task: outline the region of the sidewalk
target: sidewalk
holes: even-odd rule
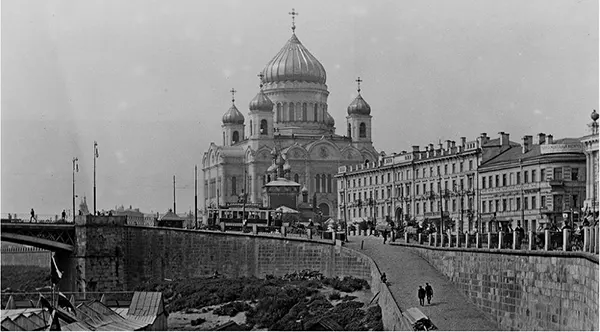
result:
[[[454,286],[448,279],[422,258],[403,247],[384,244],[382,237],[366,236],[351,236],[345,246],[363,253],[372,258],[377,264],[381,272],[386,273],[390,289],[401,309],[405,310],[411,307],[418,307],[441,330],[498,330],[497,324],[491,321]],[[419,285],[425,286],[426,281],[434,288],[434,294],[431,305],[420,306],[417,291]],[[364,241],[363,250],[360,249],[362,240]]]

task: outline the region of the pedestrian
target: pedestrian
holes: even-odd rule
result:
[[[387,230],[383,230],[382,233],[383,240],[383,244],[386,244],[387,238],[388,237]]]
[[[382,273],[381,277],[381,281],[385,284],[387,284],[387,277],[385,272],[383,273]]]
[[[421,306],[425,305],[424,304],[426,293],[425,288],[424,290],[422,286],[419,286],[418,292],[418,296],[420,303]]]
[[[427,301],[430,305],[433,294],[433,290],[432,286],[428,283],[426,283],[425,292],[426,290]]]
[[[65,219],[66,221],[66,212],[63,208],[63,210],[61,214],[63,222]]]
[[[37,219],[35,215],[34,209],[32,208],[30,212],[30,220],[28,221],[32,222],[32,220],[36,220],[34,221],[37,222]]]

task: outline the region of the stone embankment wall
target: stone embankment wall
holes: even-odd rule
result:
[[[1,257],[1,266],[32,266],[48,268],[49,270],[50,266],[51,252],[46,250],[36,249],[38,248],[17,247],[12,248],[6,248],[2,250]]]
[[[499,323],[502,329],[509,330],[599,330],[598,292],[599,272],[598,256],[583,253],[500,250],[445,248],[434,248],[415,245],[407,245],[452,281],[477,305]]]
[[[209,276],[215,272],[230,277],[264,277],[270,274],[280,276],[284,274],[307,269],[320,271],[326,276],[352,276],[367,279],[382,310],[383,321],[385,330],[413,330],[403,316],[387,286],[381,283],[379,270],[374,262],[368,257],[351,249],[325,242],[266,235],[259,236],[205,231],[163,229],[135,226],[126,227],[127,231],[125,254],[126,276],[124,282],[130,289],[143,282]]]

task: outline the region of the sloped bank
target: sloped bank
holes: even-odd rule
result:
[[[377,301],[382,310],[382,319],[385,330],[412,330],[411,326],[404,317],[393,296],[386,285],[382,283],[380,271],[373,260],[361,253],[329,242],[267,235],[251,235],[194,230],[166,229],[158,231],[154,228],[135,226],[127,226],[127,240],[125,250],[125,284],[130,287],[154,280],[179,279],[208,276],[216,272],[231,278],[250,277],[264,278],[268,275],[283,276],[290,273],[306,270],[318,271],[327,277],[337,277],[351,276],[369,281],[373,293],[377,294]]]
[[[599,268],[597,255],[569,252],[521,251],[498,249],[448,248],[432,247],[415,244],[395,243],[393,244],[409,248],[425,259],[435,268],[447,277],[475,304],[506,330],[586,330],[595,331],[599,330],[598,319],[598,276]]]

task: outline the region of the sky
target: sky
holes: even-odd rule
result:
[[[65,0],[57,1],[5,0],[1,2],[1,178],[1,213],[26,214],[32,207],[40,214],[58,214],[64,209],[71,210],[73,190],[72,158],[78,157],[79,172],[75,174],[76,194],[93,206],[93,142],[98,141],[97,176],[97,208],[107,210],[121,205],[137,207],[146,212],[165,212],[173,206],[173,175],[176,179],[175,191],[178,213],[194,209],[194,165],[198,165],[199,203],[201,207],[201,160],[211,142],[221,142],[221,118],[231,105],[231,88],[237,89],[236,106],[247,117],[249,101],[258,93],[258,74],[291,36],[291,9],[298,11],[296,36],[325,67],[329,92],[328,109],[336,121],[337,132],[343,134],[347,107],[356,95],[356,77],[362,77],[361,94],[371,107],[374,147],[389,154],[448,139],[458,141],[462,135],[470,140],[485,132],[494,139],[499,131],[509,132],[511,140],[543,132],[558,138],[587,136],[591,110],[598,109],[598,1],[510,0],[298,1],[235,1]]]

